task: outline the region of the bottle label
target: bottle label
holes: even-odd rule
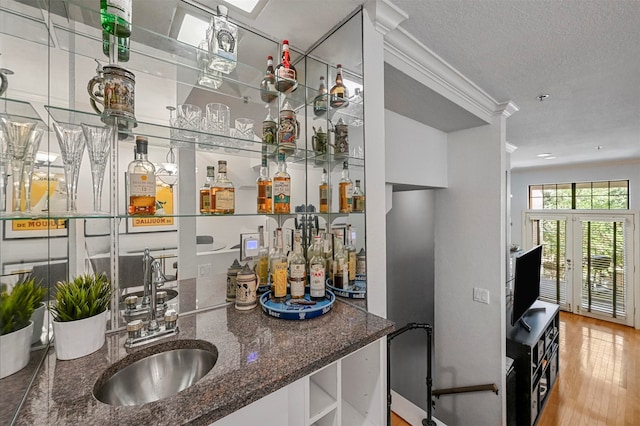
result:
[[[305,277],[305,265],[303,264],[291,264],[290,267],[290,278],[293,279],[304,279]]]
[[[122,19],[129,23],[131,22],[131,12],[132,0],[106,0],[106,13]]]
[[[349,252],[348,260],[349,280],[349,281],[353,281],[355,280],[356,270],[356,254],[354,250],[353,252]]]
[[[227,190],[219,190],[215,192],[215,208],[225,210],[234,210],[234,192]]]
[[[131,173],[129,176],[129,196],[155,196],[156,191],[155,176],[153,173]]]
[[[274,265],[274,276],[273,289],[274,297],[285,297],[287,293],[287,262],[281,262]]]
[[[357,256],[356,271],[357,275],[366,275],[366,257],[362,256]]]
[[[349,183],[345,187],[345,192],[346,196],[348,199],[352,199],[353,197],[353,185]]]
[[[358,212],[364,212],[365,207],[364,204],[365,199],[364,196],[354,196],[353,199],[353,211]]]
[[[290,204],[290,181],[286,180],[277,180],[273,182],[273,193],[275,194],[274,201],[277,204]]]
[[[324,205],[328,204],[328,193],[329,193],[328,189],[328,185],[323,185],[319,187],[319,193],[320,203],[321,205],[326,204]]]
[[[259,258],[258,269],[258,274],[260,282],[259,285],[264,285],[267,283],[268,277],[268,258],[267,256],[263,256]]]
[[[292,298],[300,298],[304,297],[305,291],[305,284],[304,280],[296,279],[291,279],[290,282],[290,290]]]
[[[211,204],[210,191],[207,189],[201,191],[200,196],[200,211],[203,212],[210,212],[211,208]]]
[[[311,297],[323,297],[325,294],[325,270],[323,264],[315,264],[311,266],[310,273],[310,293]]]

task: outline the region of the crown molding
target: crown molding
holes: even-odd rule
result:
[[[503,102],[497,105],[497,107],[495,111],[495,115],[502,115],[506,118],[510,117],[513,114],[518,111],[519,111],[519,107],[514,103],[511,101],[506,101],[508,102]]]
[[[364,6],[367,10],[375,29],[384,36],[391,31],[397,28],[400,23],[407,19],[409,15],[388,0],[367,0]]]

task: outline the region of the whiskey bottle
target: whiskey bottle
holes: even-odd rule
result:
[[[334,247],[333,274],[333,287],[340,289],[347,289],[348,285],[348,262],[345,254],[345,250],[343,242],[344,235],[342,230],[335,230]]]
[[[361,187],[361,181],[356,179],[355,183],[355,187],[353,191],[353,212],[365,212],[365,195]]]
[[[356,266],[356,274],[362,276],[366,276],[366,253],[363,247],[357,255]]]
[[[259,285],[265,285],[268,283],[269,263],[269,254],[267,249],[264,244],[264,227],[260,225],[258,229],[259,237],[259,247],[257,269],[257,273],[259,280]]]
[[[333,281],[333,234],[329,233],[325,233],[323,243],[323,256],[325,263],[325,275],[328,275]]]
[[[278,171],[274,174],[273,181],[274,211],[274,213],[285,214],[290,214],[290,203],[291,187],[290,176],[286,170],[285,153],[281,150],[278,155]]]
[[[151,215],[155,214],[156,208],[156,190],[155,167],[147,158],[148,142],[147,138],[143,136],[137,136],[136,140],[135,159],[129,164],[127,169],[128,181],[128,192],[129,196],[128,213],[131,215]]]
[[[229,22],[227,16],[228,10],[226,6],[218,5],[217,8],[218,15],[212,17],[209,28],[207,30],[207,36],[209,51],[211,55],[208,67],[213,70],[228,74],[235,70],[237,63],[237,43],[238,29],[236,25]]]
[[[277,66],[275,71],[276,83],[276,90],[283,93],[290,93],[296,90],[298,82],[297,81],[297,75],[295,67],[291,64],[288,40],[283,40],[282,49],[282,56],[281,63]]]
[[[352,211],[353,201],[353,184],[349,177],[348,162],[344,160],[341,179],[339,182],[339,213],[349,213]]]
[[[294,299],[299,299],[304,298],[306,282],[306,262],[302,251],[301,236],[300,230],[296,230],[294,238],[294,248],[289,267],[290,271],[289,281],[291,298]]]
[[[346,107],[349,102],[348,97],[349,99],[347,87],[343,84],[342,69],[342,65],[338,63],[336,74],[335,85],[331,88],[330,93],[330,103],[331,107],[336,108]]]
[[[271,292],[270,296],[271,300],[278,303],[286,301],[287,291],[287,259],[283,251],[283,244],[282,229],[277,227],[276,232],[276,250],[269,259],[269,263],[271,274]]]
[[[314,238],[314,249],[311,251],[313,254],[309,261],[310,291],[310,296],[311,300],[321,300],[325,298],[326,284],[326,278],[325,261],[322,254],[322,244],[320,235],[316,235]]]
[[[330,213],[330,201],[331,189],[328,180],[328,175],[326,169],[324,169],[322,174],[321,179],[319,186],[319,213]]]
[[[227,162],[224,160],[219,160],[218,165],[218,173],[217,177],[213,183],[211,189],[211,213],[216,215],[233,214],[235,210],[235,189],[233,183],[227,178]]]
[[[215,174],[215,166],[207,166],[207,176],[205,181],[201,187],[199,191],[199,209],[201,214],[211,214],[211,187],[214,182]]]
[[[276,85],[275,72],[273,65],[273,57],[268,55],[267,60],[267,67],[266,71],[265,76],[262,80],[260,85],[260,89],[261,99],[266,103],[271,103],[278,98],[278,93],[276,89]]]
[[[314,99],[313,103],[313,107],[314,115],[318,117],[326,114],[328,107],[328,98],[327,91],[325,85],[325,80],[324,76],[320,76],[320,79],[318,91],[318,95]]]
[[[101,14],[101,22],[103,29],[109,33],[119,37],[129,37],[131,33],[131,28],[132,0],[100,0]]]
[[[355,283],[357,260],[357,255],[355,245],[355,240],[354,231],[351,229],[351,225],[347,225],[347,233],[346,238],[347,244],[345,248],[348,265],[348,281],[349,285],[354,285]]]
[[[260,174],[257,180],[258,193],[257,198],[257,213],[270,214],[273,210],[272,181],[268,173],[268,168],[266,150],[266,146],[263,146],[263,151],[261,163]]]

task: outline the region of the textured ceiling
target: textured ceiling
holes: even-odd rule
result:
[[[519,148],[512,154],[512,166],[517,167],[640,158],[640,0],[392,0],[395,4],[408,13],[410,17],[400,25],[499,102],[513,100],[521,109],[507,120],[507,141]],[[542,160],[535,155],[547,151],[556,156],[556,160]],[[542,93],[550,94],[548,101],[540,102],[535,98]]]

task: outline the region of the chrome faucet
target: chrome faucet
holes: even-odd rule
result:
[[[158,314],[157,307],[157,288],[163,286],[167,279],[162,270],[162,266],[160,262],[152,257],[148,248],[145,248],[142,260],[143,266],[143,283],[144,289],[141,309],[149,312],[149,320],[146,329],[144,321],[137,319],[127,323],[127,327],[128,337],[125,343],[125,347],[129,348],[149,343],[178,333],[177,321],[178,315],[174,310],[166,310],[166,306],[163,302],[164,325],[160,325],[157,319]],[[126,312],[133,312],[128,307]]]

